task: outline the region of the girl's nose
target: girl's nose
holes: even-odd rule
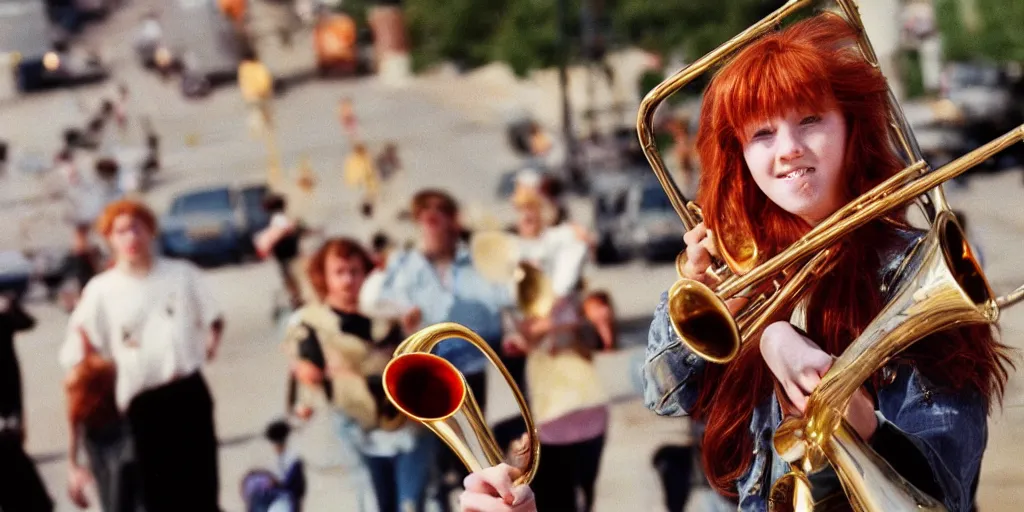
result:
[[[781,161],[786,162],[793,160],[800,157],[804,154],[804,145],[798,134],[791,129],[780,129],[777,136],[778,146],[777,156]]]

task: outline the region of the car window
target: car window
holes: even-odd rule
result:
[[[175,200],[172,212],[179,214],[184,214],[216,211],[221,212],[232,209],[231,199],[229,191],[225,189],[207,191],[199,192],[180,197]]]
[[[640,205],[640,211],[654,211],[673,210],[672,205],[667,195],[658,184],[657,186],[647,186],[642,191]]]

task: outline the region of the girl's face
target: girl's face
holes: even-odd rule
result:
[[[844,204],[842,171],[847,133],[844,116],[836,107],[825,111],[813,112],[792,110],[782,116],[749,125],[742,135],[744,140],[743,149],[744,158],[755,182],[771,201],[786,211],[815,226]]]

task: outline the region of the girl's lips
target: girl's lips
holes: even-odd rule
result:
[[[778,175],[779,179],[788,180],[794,180],[804,176],[815,172],[815,167],[801,167],[790,172],[779,176]]]

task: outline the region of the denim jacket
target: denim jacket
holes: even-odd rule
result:
[[[460,243],[454,260],[444,276],[439,276],[435,268],[419,250],[410,250],[396,255],[387,267],[378,300],[418,307],[422,314],[421,327],[443,322],[454,322],[465,326],[483,338],[495,350],[500,344],[503,333],[501,309],[514,303],[510,288],[488,281],[475,270],[468,247]],[[487,361],[483,353],[465,341],[454,339],[448,339],[438,344],[433,353],[449,360],[457,368],[465,374],[475,374],[486,370]]]
[[[985,402],[981,397],[943,392],[927,381],[914,367],[907,365],[890,365],[883,370],[884,384],[876,392],[879,426],[870,444],[873,449],[904,477],[925,493],[943,502],[950,512],[969,511],[973,509],[982,456],[987,442],[987,418]],[[683,416],[693,407],[699,392],[700,376],[707,363],[683,345],[671,326],[667,310],[667,293],[663,293],[651,326],[643,372],[644,396],[646,406],[658,414],[666,416]],[[773,442],[774,432],[784,419],[778,402],[773,394],[755,408],[749,430],[754,440],[754,456],[751,466],[736,483],[740,512],[767,511],[767,499],[772,483],[789,471],[788,464],[775,453]],[[881,283],[890,284],[902,259],[923,237],[920,231],[901,231],[906,246],[883,254],[882,262],[891,262],[881,270]],[[816,499],[824,486],[828,492],[841,490],[833,470],[829,468],[810,476]]]

